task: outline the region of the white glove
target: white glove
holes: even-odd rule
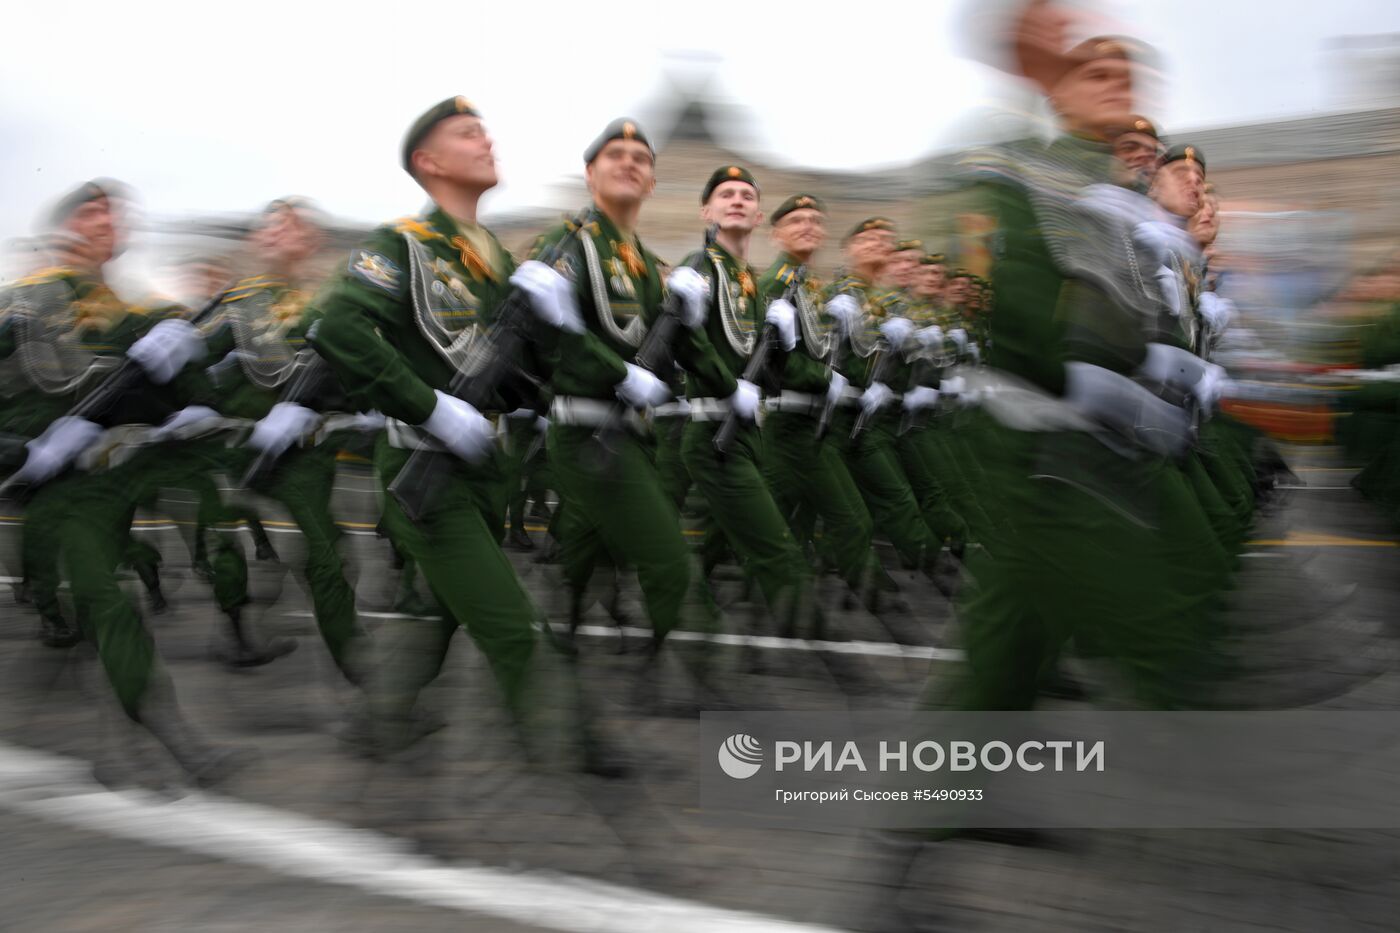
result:
[[[267,415],[256,423],[247,443],[252,448],[277,456],[313,430],[320,418],[319,414],[301,405],[290,402],[280,402],[275,404]]]
[[[647,370],[634,364],[626,364],[627,376],[614,387],[619,398],[631,407],[638,409],[662,404],[673,399],[673,393],[667,384]]]
[[[1200,315],[1205,321],[1210,331],[1214,334],[1221,334],[1227,329],[1235,313],[1235,307],[1233,302],[1212,292],[1202,292],[1199,297],[1198,308]]]
[[[954,342],[959,352],[965,352],[968,344],[968,336],[965,328],[951,328],[947,333],[947,337]]]
[[[758,388],[752,383],[742,379],[738,379],[736,390],[728,400],[734,412],[741,418],[748,421],[754,421],[759,407],[760,396]]]
[[[965,380],[961,375],[948,378],[942,379],[940,383],[939,390],[942,394],[952,396],[957,396],[961,394],[965,391]]]
[[[571,282],[553,268],[537,260],[528,260],[520,265],[510,278],[510,283],[525,292],[529,297],[532,310],[544,322],[550,326],[577,334],[583,333],[585,329]]]
[[[203,422],[220,419],[219,413],[210,407],[198,405],[185,407],[169,416],[159,427],[152,431],[150,436],[153,441],[164,441],[174,439],[186,439],[201,434]]]
[[[355,413],[354,420],[347,425],[348,430],[366,433],[376,433],[385,428],[386,419],[384,415],[376,410]]]
[[[1230,386],[1231,382],[1224,367],[1213,364],[1207,364],[1201,377],[1191,389],[1202,410],[1208,412],[1212,410]]]
[[[169,318],[161,321],[127,350],[127,356],[139,364],[152,382],[162,386],[172,380],[185,365],[206,353],[204,340],[197,329],[189,322],[181,319]]]
[[[892,349],[899,349],[915,329],[913,322],[904,317],[892,317],[881,324],[879,328],[880,332]]]
[[[931,325],[920,329],[915,332],[915,337],[923,348],[941,348],[944,340],[944,334],[941,328],[937,325]]]
[[[981,351],[979,346],[975,343],[969,343],[966,348],[966,352],[974,364],[980,364],[981,360]]]
[[[848,294],[839,294],[825,304],[826,313],[836,321],[841,333],[848,336],[853,328],[863,316],[861,306],[854,297]]]
[[[785,351],[792,351],[796,345],[796,310],[790,302],[780,298],[771,302],[768,306],[765,317],[766,322],[773,325],[777,331]]]
[[[57,475],[87,449],[100,439],[104,432],[99,425],[78,417],[64,416],[53,422],[39,437],[27,442],[27,455],[24,465],[13,475],[17,481],[33,484],[45,482]]]
[[[938,390],[927,386],[919,386],[905,392],[903,398],[903,408],[908,411],[913,412],[936,405],[940,394]]]
[[[875,382],[865,389],[860,398],[860,403],[863,410],[868,416],[875,414],[882,406],[889,402],[893,395],[892,391],[883,383]]]
[[[827,400],[831,403],[836,403],[844,394],[850,383],[845,376],[838,371],[832,370],[827,393]]]
[[[681,301],[681,316],[686,327],[695,330],[703,326],[707,314],[710,289],[708,281],[697,271],[686,266],[682,266],[673,270],[667,281],[668,290],[677,294]]]
[[[437,397],[437,402],[431,414],[421,427],[441,443],[452,453],[461,459],[470,462],[478,462],[486,457],[494,444],[495,433],[491,422],[469,403],[439,390],[434,390]]]

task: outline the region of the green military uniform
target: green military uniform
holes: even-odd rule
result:
[[[461,225],[440,209],[375,229],[316,299],[314,311],[321,319],[317,343],[356,408],[380,410],[390,421],[375,450],[375,465],[386,490],[422,439],[415,427],[427,421],[438,401],[433,390],[446,388],[492,320],[495,308],[508,292],[514,260],[487,230]],[[499,449],[481,464],[451,463],[452,477],[419,525],[410,521],[390,495],[384,499],[384,525],[400,550],[415,561],[444,613],[443,637],[423,684],[437,673],[454,626],[464,626],[486,656],[512,710],[520,712],[533,648],[533,609],[498,541],[503,524],[504,496],[509,469]],[[415,684],[399,699],[410,707],[419,685]]]
[[[81,394],[100,381],[100,375],[116,363],[110,358],[159,317],[130,309],[100,280],[67,267],[53,267],[25,277],[12,292],[9,309],[31,315],[22,326],[13,320],[0,337],[0,358],[10,360],[16,377],[0,408],[0,429],[18,438],[36,437],[75,405]],[[58,596],[63,519],[72,504],[60,486],[45,484],[35,492],[26,508],[21,545],[22,574],[46,630],[46,639],[56,644],[70,643],[78,637],[62,617]],[[159,600],[159,551],[131,535],[128,520],[121,560],[136,571],[155,598]],[[59,343],[76,340],[84,353],[109,359],[95,363],[85,376],[65,372],[56,344],[40,334],[56,327],[68,332],[49,335]]]
[[[634,422],[617,434],[612,453],[604,457],[593,435],[617,403],[614,387],[626,377],[626,363],[632,360],[649,324],[660,312],[664,290],[657,258],[638,241],[622,234],[606,217],[598,213],[581,233],[570,222],[545,234],[537,248],[580,233],[560,264],[575,281],[575,292],[587,331],[582,334],[561,333],[552,384],[555,398],[550,417],[548,451],[566,510],[561,526],[560,559],[567,579],[576,593],[585,589],[596,565],[607,555],[636,568],[656,637],[661,638],[678,625],[690,580],[688,553],[681,532],[673,491],[666,490],[657,471],[655,442]],[[733,391],[733,378],[726,373],[718,376],[720,387]]]
[[[893,590],[894,585],[882,568],[872,549],[873,525],[869,511],[835,443],[817,436],[817,424],[830,384],[829,359],[836,345],[830,324],[821,315],[821,286],[811,275],[797,283],[801,263],[789,255],[780,255],[758,280],[758,295],[765,305],[791,291],[798,318],[798,345],[782,357],[777,390],[766,402],[768,413],[763,426],[765,476],[780,511],[791,521],[800,509],[822,520],[824,540],[840,575],[854,591],[863,592],[872,586]],[[805,194],[791,197],[775,214],[775,222],[787,210],[821,206],[818,200]]]
[[[730,411],[729,398],[755,346],[762,307],[753,271],[717,242],[686,258],[685,264],[700,270],[710,284],[710,299],[703,329],[687,336],[679,362],[689,371],[686,388],[692,417],[684,433],[683,458],[690,475],[709,506],[709,513],[749,575],[757,582],[783,632],[791,634],[816,608],[811,589],[810,569],[760,470],[760,433],[755,422],[741,420],[726,455],[718,453],[714,440]],[[757,187],[748,172],[734,165],[717,170],[708,183],[701,203],[720,182],[734,179]]]
[[[305,312],[308,296],[274,275],[257,275],[244,279],[227,292],[220,307],[205,329],[215,335],[207,342],[211,359],[222,360],[236,351],[234,362],[223,366],[215,386],[203,402],[230,418],[258,421],[269,413],[293,371],[296,354],[305,346],[305,333],[311,322]],[[304,571],[318,627],[334,662],[352,680],[360,679],[354,663],[361,634],[356,612],[354,590],[346,578],[338,547],[341,536],[329,509],[335,479],[337,444],[330,442],[291,447],[280,459],[260,491],[282,503],[301,531],[306,549]],[[228,453],[228,473],[241,476],[254,459],[255,451],[241,447]]]
[[[908,566],[924,568],[938,555],[938,540],[930,530],[900,462],[895,443],[898,405],[893,403],[866,421],[866,427],[856,439],[851,437],[859,409],[856,399],[849,405],[839,408],[832,421],[830,436],[842,454],[878,529],[887,537]],[[861,306],[862,316],[841,344],[837,367],[849,381],[852,388],[863,390],[871,385],[883,354],[890,352],[878,328],[890,315],[888,295],[852,272],[841,276],[827,288],[827,300],[839,294],[851,295]]]
[[[960,703],[968,709],[1017,709],[1031,705],[1056,652],[1069,636],[1120,662],[1140,703],[1157,708],[1190,705],[1204,667],[1210,625],[1200,562],[1185,551],[1211,539],[1211,532],[1179,467],[1147,446],[1129,452],[1074,406],[1030,426],[1020,419],[1024,407],[1004,408],[1005,391],[998,391],[976,417],[984,423],[974,434],[975,456],[984,469],[991,522],[985,530],[987,549],[973,556],[972,571],[979,584],[962,606],[968,674]],[[979,163],[980,193],[1000,235],[993,277],[997,307],[988,362],[995,377],[1042,400],[1064,396],[1069,367],[1092,367],[1122,395],[1136,386],[1127,376],[1141,366],[1149,337],[1133,289],[1124,285],[1131,268],[1120,229],[1092,227],[1071,206],[1086,186],[1111,178],[1112,154],[1106,145],[1063,136],[1048,147],[1032,143],[1000,150]]]

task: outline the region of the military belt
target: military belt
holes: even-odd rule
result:
[[[728,417],[732,407],[730,402],[726,399],[710,398],[689,398],[691,420],[703,422],[722,421]]]
[[[583,397],[559,396],[552,401],[549,418],[551,423],[563,426],[576,426],[596,428],[610,423],[616,403],[610,400]],[[624,424],[635,431],[644,433],[647,429],[646,423],[639,413],[629,409],[624,419]]]

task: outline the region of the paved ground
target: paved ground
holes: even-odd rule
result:
[[[149,515],[140,527],[163,551],[172,610],[151,622],[190,719],[220,739],[256,747],[261,758],[217,796],[106,792],[87,778],[83,762],[138,763],[132,777],[150,788],[173,776],[158,750],[116,714],[90,649],[55,652],[33,643],[28,609],[5,605],[0,642],[0,930],[700,930],[858,928],[890,898],[887,849],[862,834],[722,829],[707,824],[697,802],[695,719],[678,715],[693,697],[682,685],[667,688],[666,716],[639,705],[633,692],[641,657],[616,653],[617,634],[600,608],[590,615],[599,635],[585,639],[581,690],[635,774],[619,782],[579,776],[564,767],[574,691],[562,661],[546,652],[540,691],[558,768],[529,769],[507,734],[484,663],[466,638],[456,638],[446,671],[427,698],[450,725],[412,754],[374,766],[348,756],[334,735],[351,700],[315,635],[305,595],[295,577],[301,541],[288,525],[269,524],[283,561],[252,564],[259,625],[302,639],[298,652],[267,668],[235,675],[209,664],[204,655],[217,620],[206,587],[188,575],[187,526]],[[943,843],[920,851],[899,904],[928,928],[959,930],[1393,930],[1400,907],[1400,834],[1372,833],[1090,832],[1058,834],[1052,848],[1017,848],[978,842]],[[1289,452],[1306,486],[1262,523],[1242,564],[1230,610],[1253,660],[1239,696],[1256,704],[1305,703],[1346,708],[1396,709],[1400,696],[1389,632],[1400,591],[1400,555],[1394,531],[1345,485],[1349,474],[1328,448]],[[957,675],[951,607],[928,584],[905,577],[936,649],[901,658],[855,646],[834,673],[815,653],[789,647],[717,648],[723,691],[737,707],[782,709],[907,708],[921,689]],[[387,617],[395,586],[386,545],[372,533],[376,508],[369,477],[347,466],[336,503],[366,620],[379,644],[409,651],[428,622]],[[515,553],[520,574],[545,609],[560,618],[555,571]],[[838,607],[834,624],[855,642],[887,640],[873,617]],[[719,586],[731,632],[747,632],[748,607],[736,580]],[[0,561],[13,568],[14,527],[0,528]],[[828,606],[841,607],[841,587],[830,577],[821,584]],[[622,602],[642,625],[634,584]],[[178,523],[192,517],[178,502],[169,508]]]

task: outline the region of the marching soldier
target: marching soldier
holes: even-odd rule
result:
[[[695,341],[706,310],[706,281],[691,268],[677,268],[663,281],[657,257],[644,247],[635,233],[640,211],[655,187],[655,151],[637,123],[621,118],[609,124],[584,152],[585,174],[594,205],[581,230],[572,221],[543,235],[537,249],[574,237],[559,265],[573,283],[562,299],[580,311],[585,330],[561,333],[553,374],[548,449],[564,507],[560,560],[572,594],[574,623],[594,568],[605,558],[635,567],[654,632],[654,648],[681,623],[683,606],[690,586],[689,554],[682,536],[674,491],[665,489],[655,463],[654,443],[646,434],[638,412],[675,398],[665,380],[634,361],[650,327],[656,325],[667,289],[677,292],[684,324],[678,342]],[[706,379],[714,395],[729,399],[737,390],[737,382],[710,350],[694,352],[688,360],[692,377]]]
[[[805,619],[817,612],[809,568],[760,470],[760,437],[756,422],[760,399],[760,387],[742,376],[758,346],[760,299],[756,277],[746,261],[752,232],[761,223],[760,190],[750,171],[731,164],[713,172],[701,193],[702,220],[718,229],[713,243],[685,260],[684,266],[700,269],[708,284],[709,300],[703,325],[685,345],[679,363],[690,372],[686,385],[691,422],[686,426],[682,450],[684,462],[695,484],[708,503],[709,514],[736,553],[743,568],[757,582],[782,633],[792,636]],[[772,326],[784,351],[796,348],[795,310],[790,303],[768,304],[765,321]],[[723,451],[717,448],[723,425],[732,420],[737,426]],[[715,356],[718,365],[695,364],[696,355]],[[761,360],[759,378],[766,382],[767,360]],[[727,397],[721,394],[731,383],[736,387]],[[776,347],[769,350],[769,358],[778,356]]]
[[[772,235],[781,252],[759,280],[758,294],[770,307],[784,299],[792,305],[797,328],[792,347],[782,358],[777,388],[766,401],[767,415],[763,429],[765,475],[778,508],[791,522],[800,509],[822,521],[826,541],[838,572],[853,591],[864,596],[867,608],[879,609],[874,593],[895,591],[898,585],[884,570],[872,549],[873,525],[868,508],[829,430],[824,438],[817,433],[827,406],[852,405],[859,394],[850,389],[846,377],[832,365],[839,341],[829,319],[823,312],[821,287],[816,277],[806,273],[825,240],[825,207],[814,195],[796,194],[784,201],[772,214]]]
[[[439,672],[455,628],[464,627],[487,658],[515,722],[525,722],[535,611],[498,542],[506,468],[490,415],[446,391],[458,369],[469,366],[518,270],[508,251],[476,220],[480,197],[498,183],[492,141],[477,110],[464,98],[456,96],[431,107],[413,123],[402,144],[401,165],[433,201],[426,213],[381,226],[349,254],[347,263],[315,300],[312,312],[321,318],[315,348],[335,372],[355,408],[380,411],[388,418],[375,450],[375,467],[386,490],[417,449],[426,447],[451,460],[450,476],[416,524],[390,494],[384,497],[384,524],[397,547],[416,563],[444,614],[426,662],[413,670],[385,672],[394,684],[370,691],[369,735],[351,734],[377,752],[409,743],[433,727],[413,710],[419,690]],[[536,403],[523,388],[509,387],[511,397],[492,401],[494,413]]]

